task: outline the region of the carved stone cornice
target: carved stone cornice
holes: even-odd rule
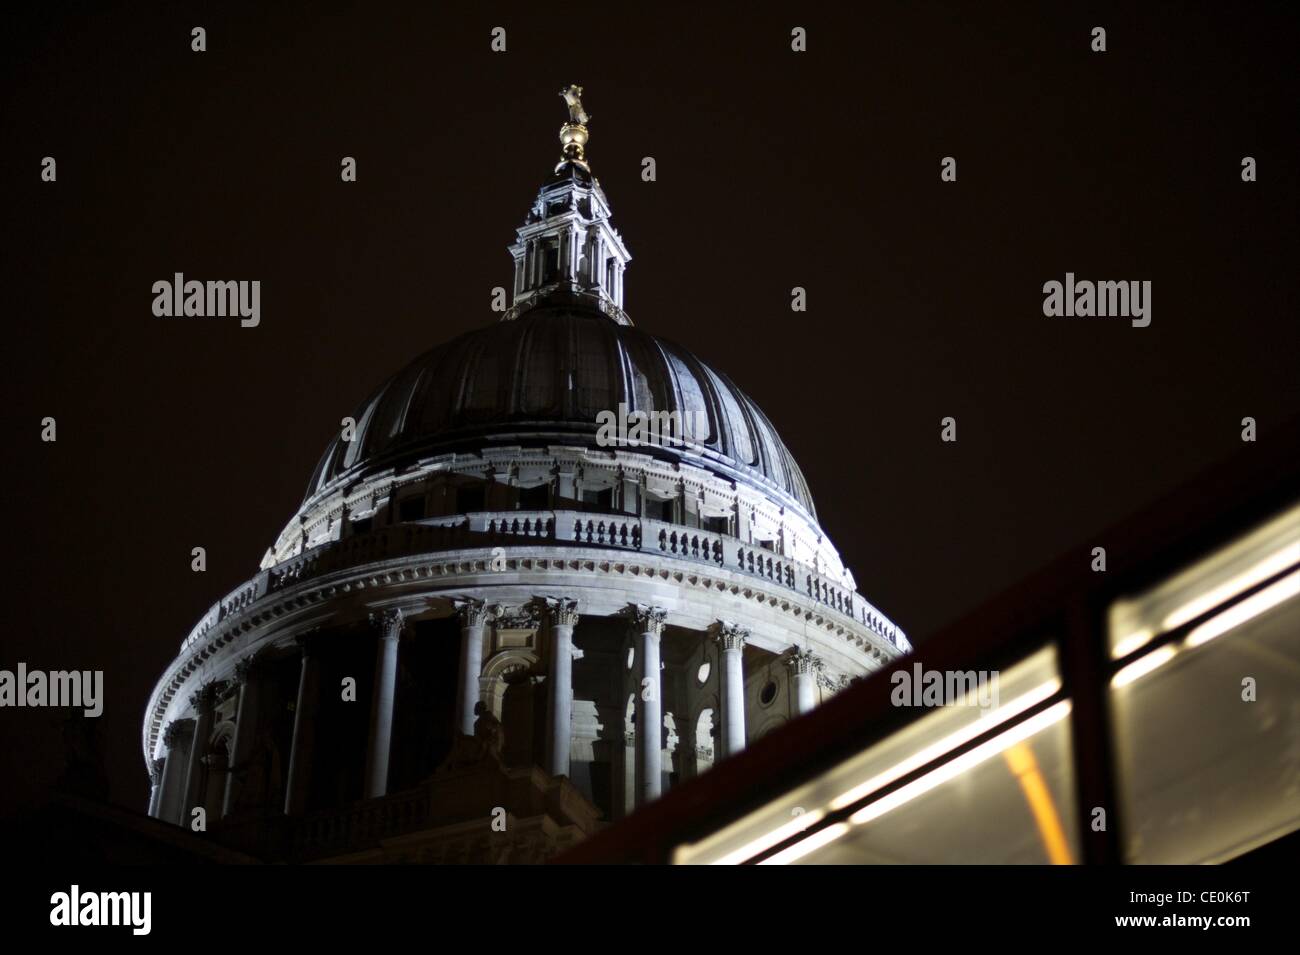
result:
[[[169,721],[163,733],[164,744],[169,750],[191,738],[195,730],[194,720],[186,718]]]
[[[712,627],[714,639],[723,650],[742,650],[750,635],[749,629],[728,621],[717,621]]]
[[[752,601],[777,607],[795,617],[798,623],[810,622],[861,647],[876,643],[891,659],[905,649],[898,638],[891,642],[870,625],[857,619],[858,612],[871,616],[863,607],[840,608],[828,603],[823,589],[808,590],[781,580],[761,578],[739,566],[709,564],[705,571],[699,562],[666,551],[651,553],[644,541],[639,550],[630,551],[627,560],[593,560],[570,552],[517,558],[520,571],[527,574],[560,570],[616,579],[655,579],[713,593],[724,592]],[[321,603],[355,590],[446,580],[450,588],[462,586],[467,576],[474,585],[483,572],[478,558],[452,555],[431,561],[421,553],[395,559],[348,568],[346,576],[324,581],[313,572],[300,577],[288,571],[279,578],[284,584],[273,584],[269,592],[252,604],[232,610],[216,621],[207,616],[193,629],[182,645],[182,655],[211,653],[246,632],[306,606]],[[788,561],[797,578],[810,568]],[[861,595],[853,594],[849,602],[858,603]]]
[[[381,638],[388,640],[394,640],[399,638],[404,624],[404,614],[398,607],[370,612],[369,621],[372,626],[380,630]]]
[[[824,666],[823,659],[808,648],[794,647],[785,661],[794,674],[804,675],[819,672]]]
[[[577,610],[577,600],[559,597],[542,597],[541,602],[546,609],[551,626],[566,626],[571,628],[576,626],[580,616]]]
[[[458,598],[451,599],[452,605],[461,622],[462,627],[468,629],[479,629],[498,615],[500,608],[494,604],[487,604],[483,600],[475,598]]]
[[[667,609],[639,604],[632,604],[625,610],[625,614],[629,619],[635,633],[651,633],[658,637],[666,625]]]

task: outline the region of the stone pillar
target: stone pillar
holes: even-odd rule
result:
[[[592,246],[592,251],[591,273],[594,285],[602,289],[605,289],[605,271],[604,264],[605,260],[603,240],[597,230]]]
[[[159,758],[150,761],[150,771],[151,785],[149,805],[147,815],[153,818],[158,818],[162,789],[163,776],[165,764],[165,759]]]
[[[398,646],[403,624],[403,616],[400,610],[392,609],[371,614],[370,622],[381,630],[378,642],[367,761],[365,798],[373,798],[385,795],[387,791],[389,761],[397,675]]]
[[[662,689],[660,669],[660,638],[665,625],[666,609],[634,605],[630,612],[636,640],[637,671],[639,680],[636,692],[636,805],[640,806],[655,799],[662,793]]]
[[[723,757],[734,755],[742,750],[746,744],[743,650],[749,632],[739,626],[720,620],[715,626],[715,638],[721,650],[722,664],[722,710],[721,741]]]
[[[576,499],[577,495],[576,490],[577,485],[575,472],[571,471],[556,471],[555,494],[556,498],[571,500]]]
[[[238,695],[235,732],[231,748],[229,764],[222,806],[222,817],[229,816],[237,802],[243,772],[241,761],[247,760],[253,747],[258,719],[258,679],[255,669],[256,665],[251,655],[240,660],[235,669],[235,680],[238,686]]]
[[[816,704],[816,685],[818,672],[822,666],[820,658],[810,650],[795,647],[787,662],[791,671],[794,690],[794,715],[802,715],[813,709]]]
[[[210,683],[200,687],[190,698],[190,703],[196,714],[195,732],[190,751],[181,816],[182,826],[188,821],[192,809],[206,804],[200,789],[205,779],[205,763],[206,751],[213,724],[213,712],[218,688],[216,684]]]
[[[572,687],[572,668],[575,651],[573,644],[573,632],[579,617],[574,600],[563,598],[545,598],[549,619],[550,649],[547,684],[547,770],[554,776],[568,776],[570,772],[570,752],[572,733],[573,694]]]
[[[173,721],[168,724],[163,735],[165,751],[161,790],[159,796],[157,818],[179,824],[181,820],[182,807],[188,762],[189,751],[192,746],[194,730],[194,721],[188,718]]]
[[[300,679],[296,703],[293,736],[285,798],[285,814],[299,813],[305,806],[311,766],[311,750],[314,743],[312,728],[314,722],[313,713],[318,693],[319,663],[309,639],[305,636],[297,638],[301,654]]]
[[[480,680],[482,664],[484,630],[487,620],[495,616],[496,607],[485,606],[484,601],[470,598],[452,601],[461,622],[461,638],[457,687],[456,708],[458,733],[469,736],[474,736],[475,706],[480,700]]]

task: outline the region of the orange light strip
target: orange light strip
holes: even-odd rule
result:
[[[1055,804],[1030,746],[1024,741],[1005,750],[1003,755],[1010,770],[1017,778],[1036,823],[1050,862],[1055,865],[1071,865],[1073,861],[1066,836]]]

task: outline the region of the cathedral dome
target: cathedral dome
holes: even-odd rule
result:
[[[658,442],[636,448],[655,457],[685,461],[733,481],[755,486],[784,506],[796,506],[815,520],[813,502],[798,465],[762,411],[736,385],[683,348],[611,318],[598,309],[581,303],[554,304],[543,301],[513,320],[501,321],[465,334],[423,354],[378,389],[355,414],[356,431],[350,442],[336,436],[318,465],[308,489],[308,498],[376,471],[397,467],[440,453],[498,445],[600,446],[598,416],[620,412],[677,413],[689,426],[683,443]]]
[[[609,201],[586,163],[587,121],[578,86],[562,90],[571,118],[561,129],[562,158],[540,188],[512,245],[513,298],[494,321],[427,351],[379,387],[342,426],[315,470],[303,504],[267,549],[257,573],[207,608],[154,688],[141,730],[152,782],[150,816],[181,826],[203,811],[214,840],[271,861],[541,861],[776,729],[908,649],[904,634],[865,599],[816,517],[802,472],[765,415],[733,382],[686,350],[635,327],[623,306],[629,250],[610,220]],[[510,834],[481,835],[499,810],[510,815]]]

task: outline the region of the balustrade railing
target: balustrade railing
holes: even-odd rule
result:
[[[309,855],[344,847],[367,844],[417,828],[426,822],[430,812],[430,797],[427,788],[422,788],[356,804],[351,809],[323,811],[304,817],[295,829],[293,842],[296,852]]]
[[[722,536],[712,532],[651,520],[646,520],[642,522],[647,526],[659,552],[671,556],[704,561],[720,566],[724,565],[725,559]]]
[[[637,550],[641,549],[642,533],[641,523],[638,519],[613,516],[603,517],[592,517],[584,515],[575,515],[572,521],[572,536],[559,538],[579,543],[595,544],[633,549]]]
[[[710,531],[625,515],[562,511],[508,511],[478,513],[403,523],[326,543],[268,569],[215,604],[186,639],[184,647],[201,638],[214,625],[269,594],[301,581],[370,562],[504,541],[524,540],[618,548],[694,561],[762,578],[794,591],[870,629],[900,649],[911,649],[900,631],[885,616],[849,588],[782,554]]]

